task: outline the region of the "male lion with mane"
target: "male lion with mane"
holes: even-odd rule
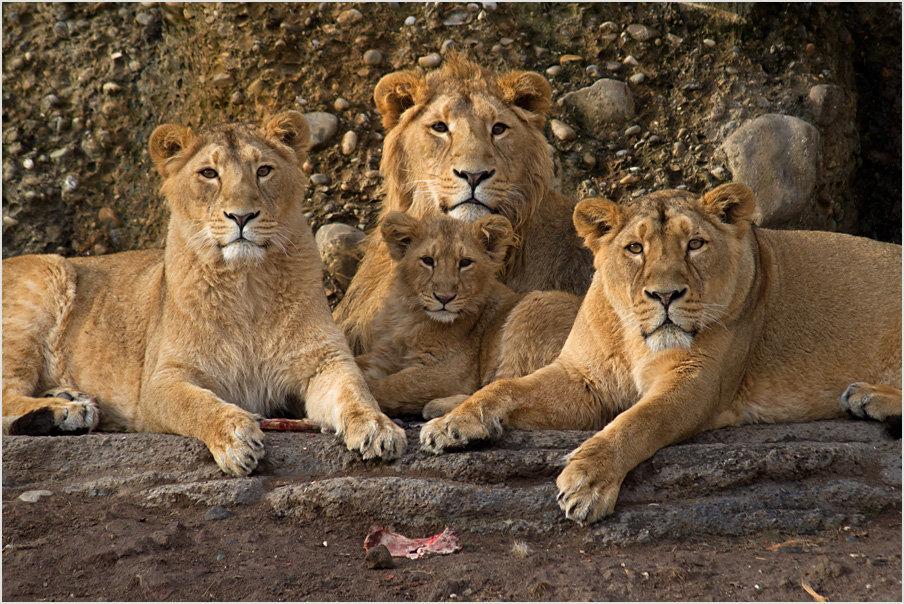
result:
[[[901,246],[836,233],[758,229],[750,224],[755,198],[748,186],[731,182],[700,196],[682,191],[659,191],[622,207],[604,199],[588,199],[575,206],[574,224],[595,256],[595,276],[560,356],[551,364],[526,377],[490,383],[446,415],[426,424],[419,435],[424,448],[435,453],[499,435],[503,428],[602,430],[570,454],[567,466],[557,479],[559,505],[570,519],[585,524],[612,513],[624,475],[661,448],[706,430],[749,423],[791,422],[837,417],[844,412],[878,420],[901,415]]]
[[[385,182],[381,218],[391,211],[403,211],[417,218],[443,213],[469,222],[488,214],[501,214],[513,224],[517,242],[506,259],[502,280],[516,292],[556,289],[583,295],[592,275],[592,258],[576,236],[571,221],[574,201],[549,187],[554,170],[543,129],[551,105],[551,90],[545,79],[537,73],[516,70],[499,76],[461,57],[450,54],[440,68],[425,75],[415,71],[400,71],[383,76],[373,94],[386,134],[381,170]],[[373,342],[372,321],[389,292],[393,265],[384,243],[376,233],[367,240],[362,262],[334,316],[357,355],[369,351]]]
[[[265,454],[258,416],[287,411],[305,414],[326,429],[335,430],[349,448],[369,457],[395,458],[405,450],[405,433],[380,412],[329,310],[322,286],[322,268],[311,231],[302,214],[304,174],[300,167],[310,140],[306,119],[298,112],[285,112],[261,127],[245,124],[224,124],[198,133],[175,124],[159,126],[149,139],[150,155],[164,181],[162,186],[171,214],[165,249],[125,252],[93,258],[65,258],[54,255],[27,255],[4,260],[2,275],[3,378],[2,403],[4,434],[65,434],[100,430],[173,433],[202,439],[224,473],[240,476],[249,474]]]

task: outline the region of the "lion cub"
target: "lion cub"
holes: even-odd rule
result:
[[[249,474],[264,455],[263,436],[257,422],[259,416],[293,410],[338,433],[348,447],[368,457],[396,458],[405,449],[405,433],[380,412],[343,337],[331,317],[322,286],[322,268],[312,234],[302,214],[304,174],[301,167],[310,140],[307,122],[300,113],[287,111],[262,126],[229,123],[199,132],[174,124],[159,126],[150,137],[150,155],[164,181],[162,189],[171,213],[165,249],[127,252],[92,258],[64,258],[53,255],[29,255],[3,260],[2,283],[3,373],[2,402],[4,434],[57,434],[104,430],[171,433],[200,438],[225,473],[240,476]]]
[[[374,319],[376,339],[372,351],[356,358],[380,407],[389,414],[422,413],[428,418],[444,414],[482,386],[499,378],[524,376],[554,360],[561,350],[581,303],[580,296],[558,291],[515,293],[498,280],[506,255],[514,242],[513,228],[507,219],[493,214],[468,224],[445,216],[426,217],[420,221],[402,212],[390,212],[381,223],[381,234],[396,265],[390,296]]]

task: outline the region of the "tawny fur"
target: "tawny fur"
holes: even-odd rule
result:
[[[286,412],[303,413],[325,428],[336,431],[349,447],[368,457],[396,458],[405,449],[405,434],[379,410],[339,329],[332,320],[322,287],[322,269],[311,231],[302,214],[304,174],[300,167],[309,141],[308,124],[300,113],[287,111],[260,127],[247,124],[226,124],[198,133],[174,124],[160,126],[150,137],[150,153],[164,181],[162,186],[171,214],[165,250],[127,252],[94,258],[64,258],[57,256],[23,256],[3,260],[3,431],[26,432],[25,424],[42,415],[52,420],[46,431],[66,433],[91,429],[174,433],[199,438],[207,445],[220,467],[230,475],[247,475],[265,454],[257,416]]]
[[[432,216],[419,220],[398,211],[386,215],[381,225],[381,234],[396,265],[390,294],[374,321],[375,341],[371,352],[356,358],[375,397],[387,414],[422,413],[427,417],[440,416],[482,386],[498,378],[523,376],[553,361],[560,352],[582,301],[578,295],[554,291],[517,294],[496,279],[514,238],[509,220],[491,214],[470,224],[445,216]]]
[[[750,224],[755,199],[749,187],[734,183],[719,187],[699,198],[684,191],[661,191],[622,207],[603,199],[585,200],[574,209],[575,226],[595,256],[595,277],[560,356],[548,366],[520,379],[496,381],[480,390],[447,415],[431,421],[420,432],[424,448],[437,452],[498,435],[505,428],[602,430],[573,452],[557,481],[560,505],[569,518],[584,524],[612,513],[624,475],[659,449],[705,430],[748,423],[789,422],[837,417],[845,411],[876,419],[901,414],[901,246],[836,233],[755,229]]]
[[[549,187],[554,168],[542,129],[551,106],[551,89],[543,77],[533,72],[515,71],[498,75],[456,55],[449,55],[440,68],[427,74],[405,70],[382,77],[373,94],[387,132],[381,165],[384,193],[382,216],[391,211],[403,211],[417,218],[444,213],[468,222],[488,213],[497,213],[513,223],[516,243],[506,259],[501,281],[517,292],[557,289],[583,295],[590,282],[593,260],[576,235],[571,222],[574,201]],[[374,337],[371,322],[389,294],[393,264],[378,232],[366,239],[363,260],[334,316],[357,354],[369,351]],[[479,182],[468,183],[468,172]]]

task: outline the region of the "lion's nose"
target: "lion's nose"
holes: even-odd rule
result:
[[[446,296],[442,296],[435,293],[434,292],[434,296],[441,304],[445,305],[452,301],[456,296],[455,294],[450,295]]]
[[[260,211],[242,214],[236,214],[225,212],[224,213],[226,217],[236,222],[241,232],[247,223],[260,215]]]
[[[654,300],[659,300],[667,309],[671,302],[684,296],[687,292],[687,287],[680,290],[674,290],[666,292],[644,290],[644,292],[647,297]]]
[[[467,180],[473,191],[481,182],[490,178],[495,174],[495,170],[488,171],[472,172],[462,170],[460,171],[453,169],[453,173],[458,177]]]

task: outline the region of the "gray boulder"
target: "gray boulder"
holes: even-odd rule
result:
[[[599,80],[590,86],[564,95],[558,102],[561,105],[573,108],[587,127],[598,128],[605,125],[619,125],[628,121],[634,114],[635,109],[633,96],[628,86],[623,82],[616,80],[603,78]]]
[[[332,114],[324,112],[312,112],[304,114],[311,132],[311,149],[316,150],[322,147],[334,137],[338,131],[339,123],[338,117]]]
[[[363,231],[351,226],[341,223],[329,223],[318,229],[315,238],[321,259],[325,267],[343,290],[347,288],[356,271],[362,255],[360,250],[359,245],[366,235]]]

